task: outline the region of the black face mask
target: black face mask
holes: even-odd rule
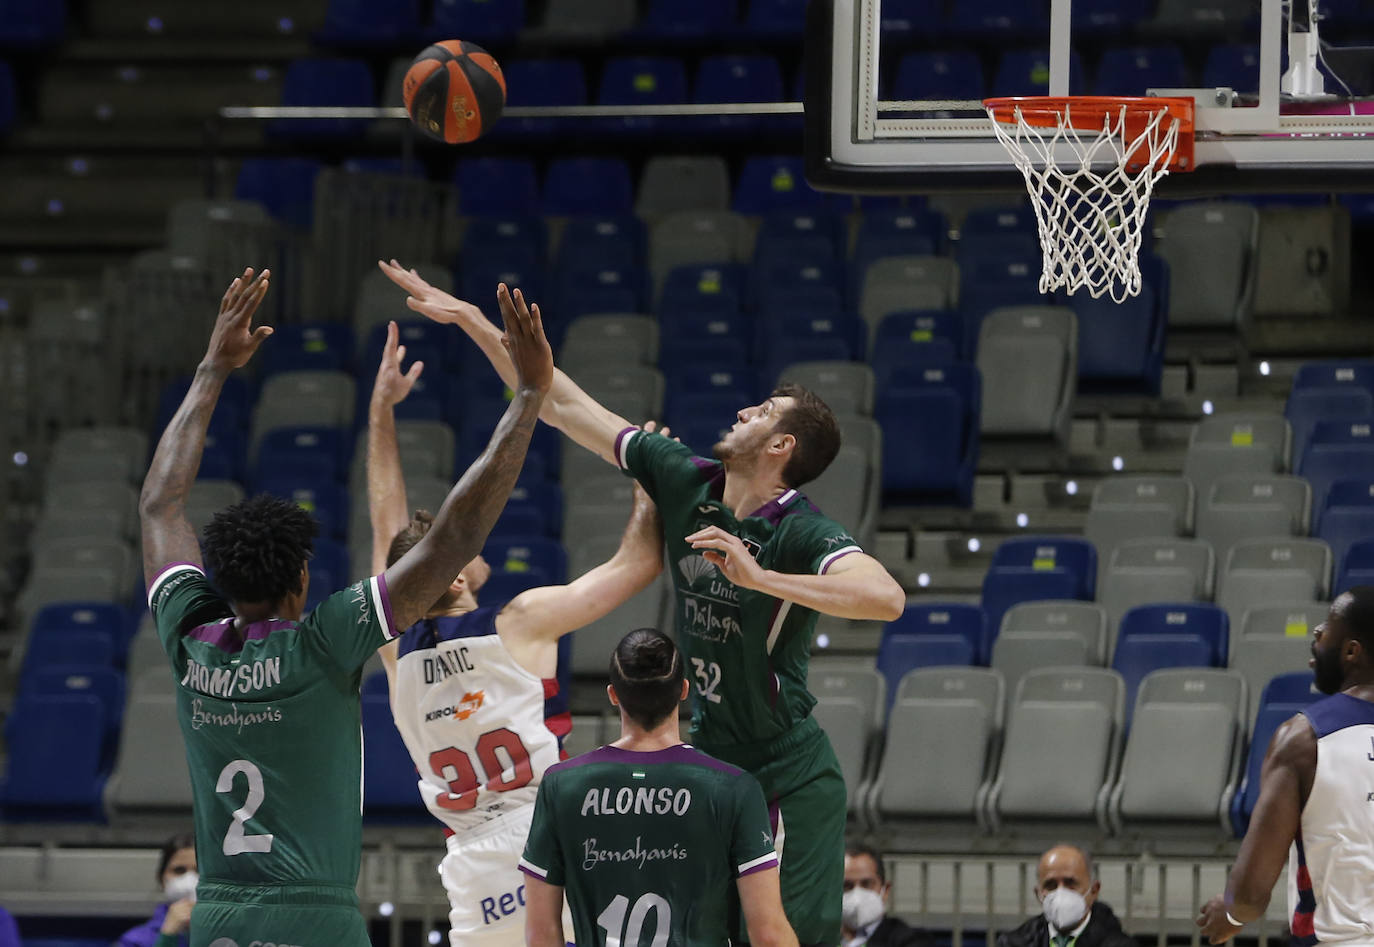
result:
[[[1344,676],[1341,665],[1339,648],[1329,648],[1323,651],[1314,651],[1314,682],[1317,689],[1323,694],[1331,695],[1340,692]]]

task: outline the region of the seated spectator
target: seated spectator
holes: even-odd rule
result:
[[[842,947],[933,947],[933,939],[926,931],[913,928],[897,918],[886,916],[891,886],[886,880],[882,857],[878,852],[864,845],[852,845],[847,848],[844,863],[844,891],[842,901]]]
[[[1107,905],[1097,900],[1100,886],[1090,855],[1076,847],[1061,844],[1043,853],[1038,865],[1035,895],[1042,905],[1042,913],[1029,919],[1016,929],[999,935],[996,947],[1135,947],[1135,941],[1123,932],[1119,921]]]
[[[195,903],[195,893],[198,880],[194,835],[190,833],[174,835],[162,846],[156,876],[165,898],[147,922],[129,930],[118,941],[117,947],[188,947],[191,911]]]

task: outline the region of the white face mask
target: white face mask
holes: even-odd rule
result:
[[[188,897],[194,899],[199,878],[197,872],[193,870],[172,877],[164,886],[164,891],[166,898],[170,903],[182,900]]]
[[[1061,932],[1069,932],[1080,923],[1088,912],[1088,906],[1084,896],[1075,890],[1063,887],[1059,887],[1045,894],[1042,901],[1043,914],[1047,921]]]
[[[842,904],[842,923],[849,930],[858,931],[882,919],[885,913],[882,895],[872,890],[857,886],[843,893]]]

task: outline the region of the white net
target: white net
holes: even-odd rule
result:
[[[1168,172],[1168,164],[1179,144],[1180,123],[1164,105],[1143,114],[1140,106],[1110,106],[1102,116],[1100,128],[1074,128],[1071,101],[1058,108],[1054,123],[1041,127],[1027,121],[1020,105],[1012,107],[1011,121],[1000,122],[989,107],[997,135],[1024,176],[1037,218],[1044,265],[1038,289],[1045,294],[1062,288],[1070,294],[1085,288],[1094,298],[1109,294],[1117,302],[1141,292],[1140,253],[1153,186]]]

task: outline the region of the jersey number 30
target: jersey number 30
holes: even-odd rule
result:
[[[529,754],[517,734],[506,728],[498,728],[481,735],[476,744],[476,753],[486,779],[486,788],[496,793],[522,788],[532,780],[533,772]],[[455,746],[432,752],[428,761],[434,774],[447,782],[450,791],[437,793],[436,802],[441,808],[453,811],[469,810],[475,807],[481,784],[469,755]],[[503,763],[497,751],[503,751],[510,763]],[[505,778],[506,770],[511,770],[510,778]]]
[[[224,855],[229,856],[247,853],[266,853],[271,851],[274,836],[270,833],[249,835],[245,833],[245,823],[252,818],[265,799],[264,780],[260,769],[252,762],[242,759],[230,761],[221,771],[216,784],[216,793],[228,793],[233,791],[236,776],[241,773],[246,777],[248,791],[243,805],[234,812],[232,821],[223,839],[222,850]]]

